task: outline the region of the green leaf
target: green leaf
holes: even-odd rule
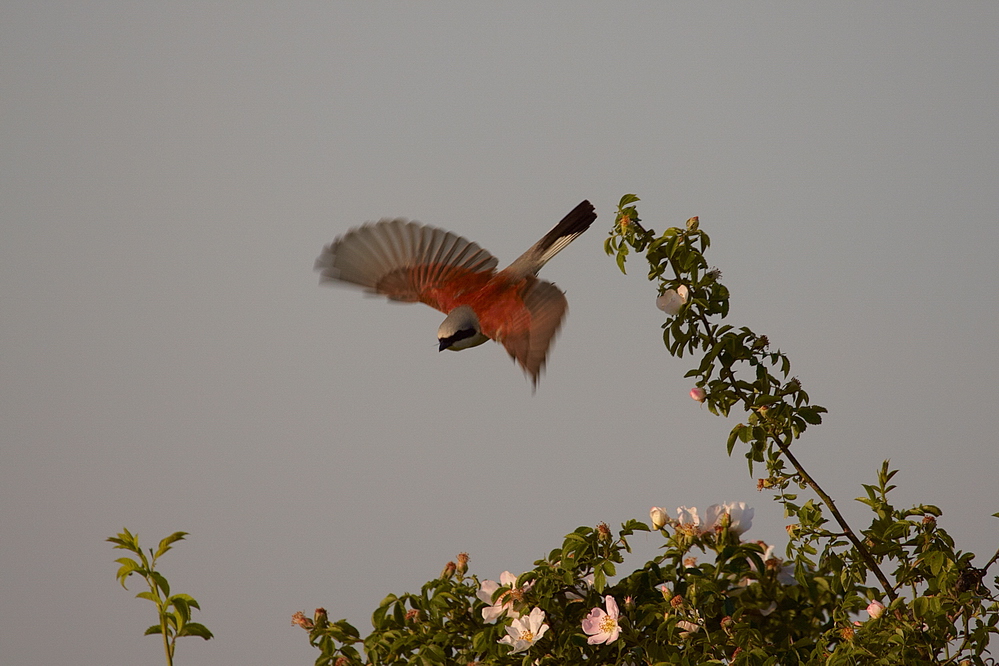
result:
[[[145,573],[139,564],[139,563],[127,558],[121,558],[115,561],[122,564],[117,573],[116,576],[123,588],[127,589],[125,582],[125,580],[131,573],[140,573],[140,575]]]
[[[625,536],[632,534],[635,531],[643,531],[647,532],[651,531],[650,527],[643,522],[636,519],[630,519],[622,524],[622,530],[621,534]]]
[[[131,534],[127,528],[123,528],[123,532],[114,537],[107,538],[106,541],[116,544],[114,547],[130,550],[133,552],[139,552],[138,547],[138,542],[137,537]]]
[[[388,611],[388,606],[383,605],[380,606],[373,612],[371,622],[372,626],[377,630],[384,628],[386,615]]]
[[[200,609],[198,602],[194,598],[187,594],[180,593],[172,596],[171,601],[175,599],[180,599],[187,603],[191,607]]]
[[[934,505],[920,505],[919,509],[919,513],[932,515],[933,516],[938,517],[942,515],[942,511]]]
[[[617,264],[622,273],[626,275],[626,270],[625,265],[627,253],[627,247],[623,245],[617,256]]]
[[[167,613],[160,616],[166,621],[168,628],[168,633],[172,632],[175,633],[179,628],[176,616],[172,613]]]
[[[179,596],[172,596],[169,600],[176,610],[180,621],[180,625],[186,624],[190,619],[190,607],[188,603],[185,599],[179,598]]]
[[[924,554],[923,559],[931,571],[934,576],[938,576],[943,566],[946,559],[946,554],[941,551],[932,551]]]
[[[568,548],[574,544],[580,544],[585,545],[589,543],[587,538],[577,532],[573,532],[566,535],[565,536],[563,544],[563,550]]]
[[[198,636],[206,640],[213,638],[212,632],[205,626],[199,623],[188,623],[178,632],[178,636]]]
[[[918,619],[922,619],[927,617],[932,614],[939,614],[941,611],[941,602],[939,597],[926,597],[924,596],[913,599],[912,606],[914,616]]]
[[[823,422],[819,413],[820,408],[814,407],[803,407],[798,410],[798,414],[808,423],[812,425],[818,425]]]
[[[162,627],[159,625],[153,625],[148,628],[144,633],[144,635],[162,634]]]
[[[602,568],[598,566],[594,572],[594,583],[593,587],[598,593],[602,593],[606,585],[606,576]]]
[[[158,572],[154,571],[150,571],[149,576],[155,584],[162,592],[164,596],[169,596],[170,592],[170,587],[166,578]]]
[[[732,451],[735,447],[735,443],[739,438],[739,433],[742,432],[742,424],[741,424],[731,429],[733,430],[728,435],[728,442],[726,443],[726,447],[730,456],[732,455]]]
[[[605,254],[610,255],[614,254],[613,237],[610,237],[605,240],[604,245]]]
[[[178,531],[165,538],[160,541],[158,549],[154,555],[154,559],[158,559],[162,555],[170,549],[171,544],[184,539],[187,534],[189,533]]]

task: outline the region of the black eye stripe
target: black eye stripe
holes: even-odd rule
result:
[[[442,338],[441,341],[449,344],[453,344],[461,340],[473,337],[477,332],[473,329],[461,329],[453,335],[446,338]]]

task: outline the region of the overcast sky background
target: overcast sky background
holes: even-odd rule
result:
[[[997,439],[999,180],[999,5],[992,3],[436,3],[211,3],[33,2],[0,7],[0,573],[0,664],[162,664],[161,644],[141,632],[156,619],[152,605],[116,585],[116,552],[103,540],[127,525],[148,547],[175,530],[192,533],[160,565],[176,589],[198,598],[214,641],[182,640],[177,662],[188,665],[309,664],[317,655],[290,616],[320,606],[366,630],[376,604],[389,592],[416,591],[461,550],[482,579],[525,570],[577,526],[646,518],[648,509],[744,500],[757,508],[750,537],[783,544],[785,520],[768,495],[758,494],[741,455],[725,457],[725,435],[743,416],[717,419],[687,397],[689,359],[673,360],[663,348],[655,290],[639,264],[625,277],[601,251],[619,196],[634,191],[645,223],[658,231],[697,215],[714,243],[707,255],[733,293],[730,323],[750,326],[788,354],[807,392],[831,413],[797,444],[797,454],[860,528],[865,515],[854,499],[885,457],[899,468],[897,504],[936,503],[945,511],[940,523],[983,563],[999,545],[999,450]],[[349,289],[320,287],[311,265],[324,243],[366,220],[402,216],[456,231],[509,263],[585,197],[598,208],[596,225],[546,266],[543,275],[566,291],[571,310],[537,393],[498,345],[439,355],[435,335],[443,315],[421,305],[391,305]],[[655,551],[659,538],[640,534],[635,567]]]

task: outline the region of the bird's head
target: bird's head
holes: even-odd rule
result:
[[[480,345],[485,342],[488,338],[482,334],[478,318],[470,306],[462,305],[452,310],[440,326],[438,330],[439,350],[442,351],[446,349],[457,351]]]

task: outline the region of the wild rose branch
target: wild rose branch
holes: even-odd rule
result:
[[[896,591],[868,549],[827,494],[790,451],[790,444],[811,425],[819,425],[825,408],[811,404],[797,377],[789,379],[790,360],[779,351],[770,351],[768,337],[755,334],[750,329],[712,323],[710,317],[726,318],[729,308],[729,290],[719,282],[722,272],[709,266],[702,253],[710,246],[710,239],[699,227],[699,219],[691,218],[683,228],[669,228],[660,237],[641,226],[634,195],[625,195],[619,203],[615,225],[605,243],[605,252],[615,256],[623,273],[629,250],[644,252],[650,266],[648,279],[660,282],[656,306],[670,317],[663,326],[665,347],[677,357],[698,351],[703,353],[700,365],[685,376],[697,378],[697,385],[689,391],[691,399],[706,404],[711,412],[726,417],[737,403],[750,415],[748,424],[739,423],[732,431],[727,444],[730,455],[737,440],[751,445],[746,455],[752,473],[753,463],[765,463],[770,474],[759,485],[776,489],[790,516],[798,514],[795,495],[785,492],[791,482],[811,488],[823,502],[891,600],[897,597]],[[736,377],[736,365],[745,363],[755,370],[755,381],[745,381]],[[810,526],[816,536],[829,537],[818,521]],[[792,474],[784,473],[781,455],[795,468]],[[770,373],[775,368],[781,379]]]

